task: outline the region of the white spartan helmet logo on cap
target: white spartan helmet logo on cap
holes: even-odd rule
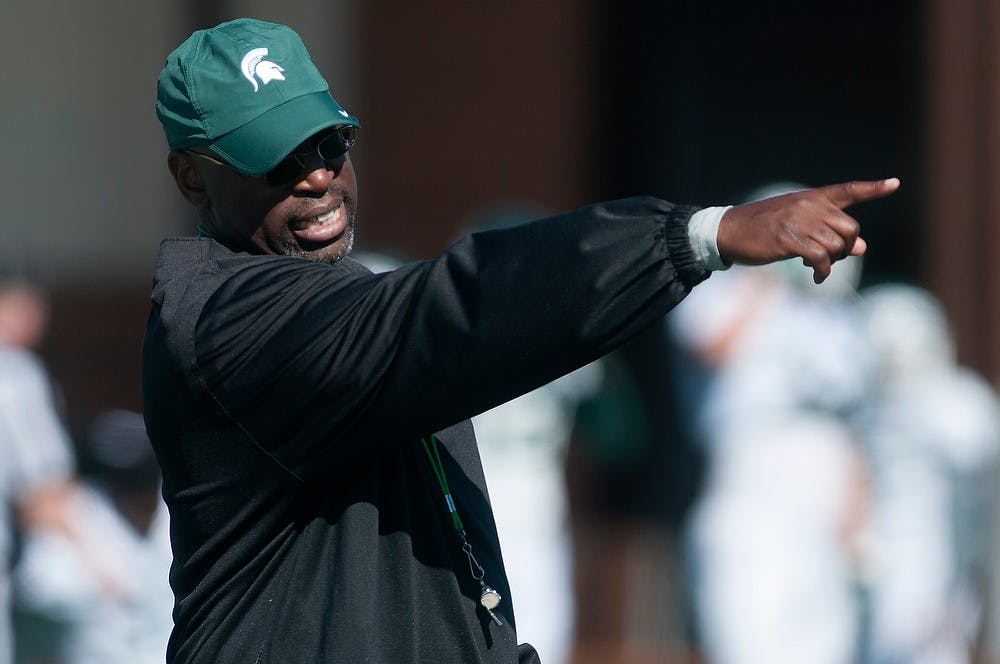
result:
[[[252,83],[255,93],[260,89],[256,79],[257,76],[265,85],[273,80],[286,80],[282,73],[284,69],[271,61],[263,60],[269,53],[268,48],[255,48],[248,52],[242,59],[241,68],[243,75]]]

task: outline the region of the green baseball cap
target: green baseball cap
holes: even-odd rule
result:
[[[261,175],[271,170],[297,146],[317,132],[330,127],[348,125],[359,126],[359,122],[333,99],[326,81],[312,62],[300,37],[288,26],[243,18],[195,32],[168,56],[158,79],[156,111],[172,151],[202,145],[239,171],[249,175]]]

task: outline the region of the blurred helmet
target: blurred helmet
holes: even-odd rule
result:
[[[154,486],[159,482],[160,473],[156,458],[147,434],[142,415],[132,411],[116,409],[104,412],[96,417],[92,423],[85,442],[85,452],[95,474],[109,483],[122,488],[138,488]]]
[[[908,377],[955,363],[956,352],[945,314],[936,298],[925,290],[905,284],[885,284],[866,289],[862,292],[860,309],[877,355],[879,366],[889,380],[903,380]]]

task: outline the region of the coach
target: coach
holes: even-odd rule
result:
[[[240,663],[289,662],[453,663],[538,661],[531,646],[518,646],[508,587],[482,469],[469,417],[554,379],[604,354],[661,317],[714,268],[801,256],[822,281],[838,258],[865,251],[858,224],[840,209],[894,191],[897,180],[829,186],[738,207],[700,210],[647,197],[604,203],[515,228],[466,236],[438,259],[410,264],[376,276],[349,257],[359,199],[349,151],[359,122],[335,102],[297,35],[285,26],[242,19],[195,33],[169,56],[159,78],[157,108],[170,147],[168,166],[181,193],[197,210],[200,237],[164,240],[160,250],[143,353],[143,398],[148,430],[162,467],[174,556],[170,580],[176,599],[168,662]]]

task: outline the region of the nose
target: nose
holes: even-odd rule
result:
[[[324,194],[329,188],[331,181],[336,179],[343,167],[346,156],[331,162],[325,162],[315,153],[310,155],[304,169],[304,175],[295,185],[295,190],[301,193],[313,193]]]

